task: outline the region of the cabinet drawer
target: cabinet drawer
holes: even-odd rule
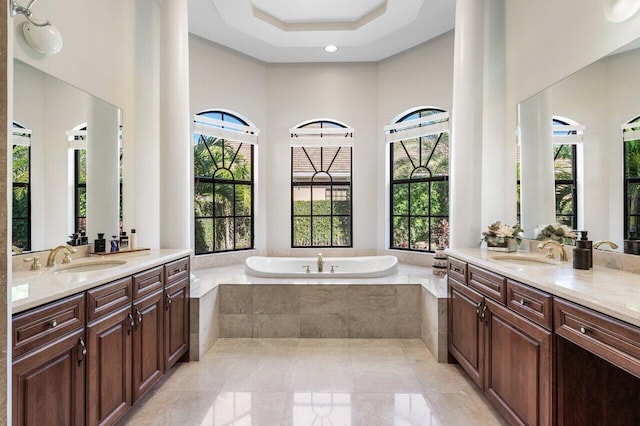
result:
[[[468,270],[468,285],[480,292],[480,293],[497,301],[504,305],[506,302],[506,278],[499,275],[474,266],[475,265],[469,265]]]
[[[552,296],[549,294],[511,280],[507,278],[507,307],[534,322],[550,330],[552,329],[552,320],[553,316],[552,307]]]
[[[17,357],[85,325],[85,304],[84,293],[42,306],[27,312],[15,315],[12,321],[13,358]]]
[[[133,300],[143,297],[163,287],[163,266],[159,266],[141,273],[133,275]]]
[[[449,257],[448,260],[448,272],[447,270],[448,275],[465,284],[467,283],[467,263],[461,261],[454,258]]]
[[[123,279],[109,283],[87,291],[87,316],[89,321],[99,318],[131,303],[133,299],[132,294],[132,281],[131,276]]]
[[[165,271],[165,285],[169,285],[182,279],[189,276],[189,258],[184,258],[166,264],[164,269]]]
[[[576,304],[555,297],[554,304],[554,317],[556,334],[576,344],[634,375],[640,378],[640,328],[628,324],[622,321],[612,318]]]

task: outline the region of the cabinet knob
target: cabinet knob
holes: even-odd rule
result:
[[[49,324],[51,328],[54,328],[58,326],[58,323],[56,319],[52,319],[54,320],[51,320]]]
[[[584,326],[580,326],[580,331],[582,334],[586,334],[588,331],[588,329],[583,325]]]

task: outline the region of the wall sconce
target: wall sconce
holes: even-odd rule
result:
[[[53,54],[57,53],[62,49],[63,41],[60,32],[48,21],[41,23],[36,22],[32,17],[32,13],[31,8],[37,0],[31,0],[26,8],[20,5],[14,0],[11,0],[11,16],[13,17],[20,14],[24,15],[28,21],[23,23],[23,32],[25,39],[30,46],[37,52],[45,54]]]

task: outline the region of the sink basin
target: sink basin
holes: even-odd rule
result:
[[[125,260],[117,260],[100,260],[85,262],[74,264],[63,265],[55,269],[53,272],[58,273],[69,273],[90,272],[102,270],[112,268],[123,265],[127,263]]]
[[[502,255],[497,255],[491,256],[491,259],[500,262],[526,266],[541,266],[548,265],[559,266],[559,261],[539,255],[511,254],[504,254]]]

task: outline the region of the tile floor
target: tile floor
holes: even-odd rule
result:
[[[201,361],[181,364],[171,370],[157,387],[140,401],[120,423],[128,425],[263,425],[267,426],[330,425],[376,426],[389,425],[502,425],[506,423],[457,365],[438,364],[420,339],[219,339]]]

